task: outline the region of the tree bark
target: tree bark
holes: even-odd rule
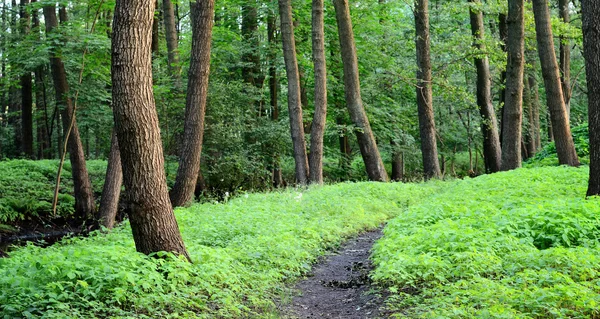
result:
[[[561,84],[563,92],[566,110],[567,110],[567,120],[570,116],[570,103],[572,92],[571,94],[570,65],[571,54],[570,47],[570,38],[561,35],[559,39],[560,43],[560,60],[561,80]],[[569,8],[570,0],[559,0],[559,15],[561,20],[566,24],[570,23],[570,12]]]
[[[546,91],[547,102],[550,109],[551,123],[560,165],[579,166],[579,161],[576,153],[569,123],[568,116],[560,80],[559,68],[554,49],[554,42],[552,34],[549,8],[546,0],[532,0],[535,20],[536,34],[538,45],[538,49]]]
[[[498,125],[495,110],[492,103],[491,86],[491,75],[488,58],[484,41],[484,30],[483,13],[478,7],[471,7],[470,14],[471,27],[474,40],[473,45],[478,54],[475,59],[475,63],[477,70],[477,102],[482,120],[483,145],[485,166],[488,173],[494,173],[499,171],[501,167],[501,148],[498,130]],[[473,6],[481,6],[481,0],[468,0]]]
[[[169,194],[173,207],[184,206],[192,202],[200,168],[200,162],[204,130],[204,123],[210,68],[210,57],[214,9],[214,0],[206,0],[197,2],[191,2],[192,26],[192,49],[188,79],[183,143],[176,180],[173,188]]]
[[[273,12],[269,12],[267,23],[267,34],[269,46],[268,62],[269,64],[269,88],[270,96],[271,120],[277,122],[279,119],[279,113],[278,96],[279,86],[277,74],[277,61],[276,63],[277,56],[275,52],[276,40],[276,14]],[[279,154],[275,153],[272,159],[272,181],[273,187],[277,188],[281,187],[284,183],[280,166]]]
[[[22,152],[29,158],[34,158],[33,137],[33,96],[32,76],[30,71],[26,69],[25,73],[20,77],[21,89],[21,118],[22,140]],[[27,8],[30,2],[29,0],[21,0],[20,7],[20,12],[21,20],[20,18],[22,36],[25,37],[30,33],[30,15]]]
[[[533,115],[533,128],[532,128],[534,135],[534,154],[538,152],[541,147],[541,137],[540,114],[540,105],[538,88],[538,84],[535,75],[530,75],[528,80],[531,91],[531,104]]]
[[[69,95],[69,86],[67,81],[67,77],[64,65],[61,59],[58,55],[55,50],[50,50],[50,57],[51,71],[55,89],[57,105],[62,105],[62,126],[66,131],[73,122],[72,130],[67,142],[72,170],[72,174],[74,185],[74,191],[76,203],[74,207],[79,218],[84,219],[90,218],[93,214],[95,209],[95,205],[92,186],[88,175],[84,153],[79,131],[75,117],[72,101]],[[56,18],[56,9],[54,5],[44,6],[44,14],[46,26],[46,33],[50,34],[58,26],[58,22]]]
[[[353,31],[349,8],[348,4],[348,0],[333,0],[334,4],[340,44],[344,75],[345,98],[350,117],[355,126],[355,132],[368,177],[372,181],[388,182],[388,176],[381,157],[368,119],[363,104],[361,94],[357,56]]]
[[[113,28],[112,55],[113,110],[115,119],[115,125],[121,156],[124,182],[132,231],[137,250],[142,253],[149,254],[161,251],[173,252],[190,258],[182,240],[169,198],[164,167],[164,161],[158,120],[152,88],[151,45],[154,0],[116,0]]]
[[[393,147],[392,154],[392,175],[391,177],[392,181],[401,182],[403,181],[404,177],[404,156],[403,152],[401,152],[395,149],[397,147],[397,143],[395,143],[392,139],[391,143],[392,149]]]
[[[595,196],[600,195],[600,90],[597,89],[600,87],[600,2],[596,0],[582,0],[582,24],[584,43],[584,52],[587,78],[588,96],[590,148],[590,176],[588,186],[587,196]]]
[[[111,139],[111,144],[105,180],[102,193],[98,215],[99,224],[111,230],[115,224],[115,220],[118,210],[123,177],[122,172],[122,166],[120,156],[118,141],[114,128]]]
[[[182,85],[181,82],[181,70],[179,54],[177,29],[176,24],[174,6],[171,0],[163,0],[163,14],[165,29],[165,33],[167,45],[168,55],[169,73],[173,79],[175,88],[180,89]]]
[[[440,178],[441,174],[439,163],[436,136],[436,130],[432,100],[432,79],[430,55],[430,42],[429,25],[428,0],[415,0],[415,7],[416,47],[417,69],[417,99],[421,145],[425,179]]]
[[[503,118],[502,125],[503,129],[502,148],[502,161],[501,170],[506,171],[521,167],[522,163],[521,145],[522,127],[522,106],[524,67],[525,62],[524,57],[524,0],[509,0],[507,20],[508,32],[507,45],[508,56],[506,76],[506,85],[505,104],[503,110]]]
[[[151,47],[152,53],[156,56],[158,56],[160,48],[159,33],[159,23],[160,25],[159,16],[160,16],[159,11],[159,1],[157,0],[155,2],[155,11],[153,20],[152,35],[152,43]]]
[[[291,0],[279,0],[279,8],[281,24],[281,31],[288,84],[288,105],[290,121],[290,126],[294,152],[296,181],[301,185],[305,185],[308,183],[309,169],[304,136],[299,74],[296,53],[292,15]]]
[[[500,134],[499,138],[500,140],[500,144],[502,145],[504,134],[504,128],[503,124],[504,120],[504,109],[506,97],[506,77],[507,73],[505,69],[501,71],[500,80],[499,102],[500,108]],[[504,53],[508,53],[507,50],[508,33],[507,18],[506,14],[501,13],[498,17],[499,24],[499,28],[500,46]]]
[[[325,130],[327,111],[327,76],[325,55],[324,32],[324,5],[323,0],[313,0],[312,5],[312,39],[315,86],[314,98],[315,110],[311,131],[311,139],[309,160],[310,174],[310,183],[323,184],[323,142]]]

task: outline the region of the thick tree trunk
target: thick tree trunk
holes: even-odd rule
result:
[[[128,209],[134,240],[138,251],[147,254],[163,251],[173,252],[189,258],[178,227],[169,198],[164,167],[164,161],[159,127],[152,87],[151,42],[154,5],[154,0],[117,0],[114,15],[112,53],[113,110],[122,163],[124,183],[127,197]]]
[[[180,89],[182,85],[181,82],[181,70],[178,45],[178,39],[175,16],[175,12],[173,4],[171,0],[163,0],[163,14],[165,29],[165,33],[167,45],[169,70],[170,74],[173,79],[175,88]]]
[[[184,131],[184,135],[176,180],[173,188],[169,194],[173,207],[185,206],[193,200],[194,193],[200,168],[200,162],[204,130],[204,123],[210,68],[210,57],[214,8],[214,0],[191,2],[192,26],[192,51],[188,79]]]
[[[561,79],[561,83],[565,105],[567,112],[567,120],[570,116],[570,103],[572,92],[571,94],[570,65],[571,54],[570,47],[570,39],[567,37],[561,35],[559,39],[560,43],[560,61]],[[569,24],[570,22],[570,12],[569,8],[570,0],[559,0],[559,14],[560,18],[564,23]]]
[[[70,136],[67,142],[72,170],[74,186],[74,191],[76,203],[75,207],[78,217],[82,219],[90,218],[93,214],[95,209],[95,205],[91,183],[87,171],[83,147],[81,142],[80,135],[75,117],[72,101],[69,95],[69,86],[67,81],[67,77],[64,65],[61,59],[55,51],[51,50],[51,54],[50,61],[56,96],[57,105],[62,105],[62,125],[66,132],[73,122],[73,124]],[[51,33],[58,25],[55,6],[52,5],[48,6],[44,6],[44,14],[46,26],[46,32]]]
[[[345,98],[350,117],[356,128],[355,132],[368,177],[372,181],[388,182],[388,176],[381,157],[368,119],[362,101],[359,77],[358,62],[352,25],[348,3],[348,0],[333,0],[336,14],[344,75]]]
[[[288,105],[290,121],[290,126],[294,152],[296,181],[303,186],[308,183],[309,168],[304,137],[303,122],[300,91],[300,83],[294,35],[294,31],[292,16],[291,0],[279,0],[279,8],[281,24],[281,32],[283,44],[284,57],[288,82]]]
[[[21,85],[21,106],[22,104],[21,115],[22,143],[22,152],[29,158],[34,158],[33,135],[33,96],[32,76],[30,71],[26,70],[25,74],[21,75],[20,81]],[[30,33],[30,15],[27,7],[31,1],[27,0],[21,0],[20,7],[20,13],[21,17],[20,21],[21,25],[21,33],[24,38]]]
[[[310,172],[310,183],[323,184],[323,141],[325,130],[327,110],[327,76],[325,55],[324,32],[324,5],[323,0],[313,0],[312,5],[312,35],[313,57],[315,80],[315,90],[314,95],[315,111],[311,131],[311,139],[309,160]]]
[[[505,104],[503,110],[503,116],[502,163],[501,170],[506,171],[521,167],[522,163],[521,145],[522,127],[522,106],[524,67],[525,62],[524,57],[524,0],[509,0],[508,17],[507,15],[508,35],[507,44],[508,58],[506,76],[506,85]]]
[[[590,175],[588,187],[587,196],[595,196],[600,195],[600,90],[597,89],[600,87],[600,2],[596,0],[582,0],[582,11],[584,43],[588,92],[588,96],[590,148]]]
[[[552,128],[560,165],[579,166],[579,162],[574,145],[569,122],[560,80],[559,68],[554,49],[554,41],[552,35],[549,7],[546,0],[532,0],[534,12],[538,50],[542,67],[542,72],[546,90],[546,95],[552,123]]]
[[[118,142],[116,134],[113,129],[111,140],[111,144],[105,180],[101,197],[100,205],[98,213],[98,219],[100,224],[108,229],[112,229],[115,224],[115,220],[118,210],[123,177],[122,172],[122,166],[121,162]]]
[[[436,136],[436,130],[432,100],[432,79],[430,55],[430,42],[429,25],[428,0],[415,0],[415,7],[416,47],[417,69],[417,99],[421,145],[425,179],[435,178],[439,178],[441,175],[439,163]]]
[[[492,103],[491,86],[491,74],[487,55],[485,55],[486,49],[484,42],[484,31],[483,12],[476,8],[472,7],[470,11],[471,28],[474,39],[473,45],[479,54],[475,59],[475,63],[477,70],[477,102],[482,119],[481,128],[482,126],[484,156],[486,171],[490,173],[498,172],[501,167],[501,148],[498,130],[498,125],[495,110]],[[469,0],[472,4],[477,6],[481,4],[480,0]]]

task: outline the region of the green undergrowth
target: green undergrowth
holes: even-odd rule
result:
[[[370,183],[348,184],[311,188],[307,190],[243,196],[222,204],[204,204],[176,210],[178,222],[193,263],[188,263],[169,256],[161,259],[152,258],[136,253],[128,223],[108,234],[95,234],[89,238],[64,240],[59,244],[43,249],[32,245],[14,250],[10,258],[0,259],[0,317],[55,318],[277,318],[274,299],[285,297],[285,284],[306,273],[317,258],[327,249],[339,244],[343,239],[368,229],[374,229],[390,218],[399,214],[408,207],[419,202],[443,184],[438,182],[418,185]]]
[[[387,302],[398,318],[600,318],[600,198],[585,200],[588,172],[586,168],[546,167],[520,170],[449,183],[439,192],[392,220],[385,229],[385,236],[375,245],[374,258],[376,268],[372,275],[376,282],[389,288],[391,295]]]
[[[586,123],[572,129],[572,135],[577,154],[581,162],[587,166],[589,163],[589,133],[588,124]],[[548,144],[525,163],[525,167],[558,166],[559,164],[556,147],[554,141]]]

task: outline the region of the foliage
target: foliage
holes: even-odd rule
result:
[[[585,123],[572,129],[572,134],[577,154],[580,159],[583,163],[589,163],[589,133],[588,124]],[[527,161],[527,167],[558,165],[558,158],[555,143],[552,142],[547,145],[533,157]]]
[[[197,205],[176,211],[183,237],[194,263],[191,264],[170,255],[158,254],[159,258],[148,257],[135,252],[130,228],[127,224],[108,234],[97,233],[87,238],[67,239],[56,245],[42,249],[32,245],[14,250],[10,258],[0,259],[0,317],[51,318],[219,318],[266,317],[275,311],[274,298],[285,294],[285,284],[307,272],[312,264],[327,248],[337,245],[345,238],[364,230],[376,228],[386,220],[418,202],[441,184],[433,183],[423,185],[367,183],[309,188],[302,191],[291,190],[267,194],[251,194],[223,203]]]
[[[600,219],[598,215],[600,199],[584,200],[588,168],[545,167],[484,176],[471,180],[458,181],[448,184],[438,192],[390,222],[383,238],[376,245],[374,255],[376,268],[372,276],[380,284],[388,287],[391,294],[388,305],[397,312],[397,317],[418,318],[596,318],[600,315]]]

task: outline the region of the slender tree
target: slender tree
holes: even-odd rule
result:
[[[551,118],[553,133],[560,165],[579,166],[579,162],[571,133],[565,101],[560,80],[559,67],[556,58],[554,47],[554,42],[552,33],[549,8],[546,0],[532,0],[535,22],[538,51],[541,63],[544,82],[546,90],[546,96]]]
[[[33,91],[31,70],[30,72],[26,67],[25,72],[20,78],[21,90],[21,118],[22,140],[22,150],[25,155],[30,158],[34,158],[33,137]],[[29,6],[30,0],[21,0],[20,5],[20,15],[21,33],[24,38],[30,33],[30,22],[31,18],[27,7]]]
[[[388,176],[384,166],[367,116],[363,104],[361,94],[357,56],[353,31],[349,8],[348,4],[348,0],[333,0],[336,16],[344,75],[345,98],[350,117],[355,126],[355,132],[368,177],[372,181],[388,182]]]
[[[584,43],[584,50],[587,79],[589,108],[590,161],[590,175],[587,196],[595,196],[600,195],[600,90],[597,89],[600,87],[600,2],[596,0],[582,0],[582,11]]]
[[[326,123],[327,105],[327,76],[325,56],[324,31],[324,5],[323,0],[313,0],[312,5],[312,42],[315,83],[315,90],[314,95],[315,111],[312,125],[309,163],[310,169],[310,183],[323,184],[323,141]]]
[[[506,45],[508,53],[506,76],[505,105],[504,103],[502,124],[503,128],[502,149],[502,163],[501,170],[505,171],[515,169],[521,167],[522,163],[521,146],[522,128],[522,106],[524,67],[525,63],[524,56],[524,0],[509,0],[507,20],[508,35]]]
[[[571,57],[570,40],[568,37],[561,35],[559,39],[560,43],[559,49],[560,53],[561,84],[563,92],[568,119],[570,116],[570,102],[572,93],[571,86],[570,71],[571,65],[570,61]],[[559,18],[566,24],[570,24],[570,7],[569,9],[570,0],[558,0],[559,8]]]
[[[169,198],[164,167],[164,161],[157,115],[152,87],[151,46],[154,0],[117,0],[114,15],[112,46],[112,57],[113,109],[115,120],[115,127],[121,155],[124,183],[126,191],[130,222],[137,251],[147,254],[163,251],[173,252],[190,258],[182,240]]]
[[[192,52],[188,77],[188,84],[186,104],[183,145],[176,179],[174,186],[170,193],[171,202],[174,207],[187,205],[192,200],[200,168],[200,162],[204,129],[204,120],[208,90],[208,85],[210,69],[210,57],[212,33],[214,10],[214,0],[205,0],[197,2],[191,2],[192,26]]]
[[[163,0],[163,15],[168,54],[169,71],[173,79],[176,90],[181,88],[181,72],[178,42],[178,38],[175,15],[175,11],[173,3],[171,0]]]
[[[486,48],[484,42],[484,26],[483,13],[480,8],[481,4],[481,0],[468,0],[472,5],[470,11],[470,17],[472,33],[474,38],[473,46],[477,52],[475,59],[475,63],[477,70],[477,102],[482,120],[481,127],[482,127],[484,156],[486,171],[490,173],[498,172],[501,167],[501,148],[498,130],[498,125],[495,111],[492,103],[491,84],[491,75],[488,57],[486,53]]]
[[[123,176],[122,175],[122,166],[121,162],[118,142],[116,134],[113,129],[111,140],[111,144],[106,173],[105,182],[103,188],[98,214],[98,219],[101,225],[111,230],[115,224],[115,220],[118,210]]]
[[[300,83],[296,51],[292,13],[291,0],[279,0],[279,8],[284,57],[288,82],[288,106],[290,121],[290,126],[294,152],[296,181],[303,186],[308,183],[309,169],[304,136],[300,90]]]
[[[277,73],[277,55],[275,51],[277,38],[276,33],[277,29],[276,20],[277,20],[275,11],[269,11],[267,21],[267,34],[269,46],[268,56],[269,70],[269,90],[270,96],[271,118],[272,121],[279,121],[279,106],[278,102],[279,84]],[[274,153],[272,160],[272,183],[275,188],[281,187],[284,183],[280,165],[279,154]]]
[[[242,76],[245,82],[250,84],[258,88],[262,87],[263,77],[261,74],[261,65],[259,48],[258,21],[258,4],[255,0],[246,1],[242,6],[241,34],[247,46],[242,57],[243,66],[242,67]]]
[[[432,79],[430,53],[430,34],[428,0],[416,0],[414,13],[415,17],[416,37],[417,79],[417,101],[423,163],[425,179],[436,178],[441,176],[440,166],[439,166],[435,124],[432,100]]]
[[[87,171],[83,147],[81,142],[80,135],[73,107],[73,103],[69,95],[69,86],[67,80],[67,76],[64,65],[57,48],[53,47],[50,51],[50,59],[51,71],[56,95],[57,107],[60,105],[62,109],[62,113],[63,129],[68,130],[72,126],[71,133],[67,141],[74,185],[74,191],[76,203],[75,208],[79,218],[86,219],[94,215],[95,205],[92,186]],[[46,33],[51,35],[58,26],[56,14],[56,9],[54,5],[48,5],[43,8],[46,27]]]

